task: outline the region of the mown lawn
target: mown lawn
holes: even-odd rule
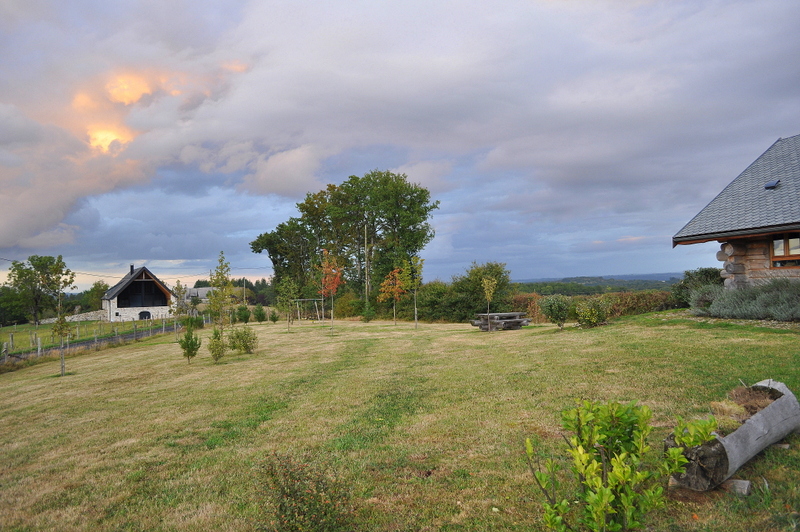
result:
[[[524,464],[524,438],[532,436],[555,453],[561,453],[560,413],[577,399],[639,401],[654,410],[654,448],[669,431],[676,417],[706,417],[709,402],[722,399],[735,386],[772,377],[800,394],[800,332],[792,330],[689,321],[674,313],[659,313],[622,320],[591,330],[543,326],[486,334],[466,324],[430,324],[337,322],[334,331],[319,325],[254,325],[261,342],[255,355],[229,355],[215,366],[203,345],[200,355],[189,365],[171,335],[67,359],[67,377],[60,377],[57,359],[0,376],[0,530],[253,530],[265,522],[258,505],[258,467],[272,452],[313,453],[353,489],[360,530],[541,530],[541,502]],[[737,475],[754,482],[754,494],[744,500],[721,492],[693,499],[672,498],[649,519],[650,530],[794,530],[800,523],[800,436],[790,437],[791,450],[767,450]]]

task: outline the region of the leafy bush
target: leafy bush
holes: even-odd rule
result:
[[[539,302],[542,298],[541,294],[533,293],[524,293],[522,294],[515,294],[512,298],[512,310],[515,312],[525,312],[527,318],[531,320],[531,323],[544,323],[548,321],[547,317],[542,313]]]
[[[575,308],[577,321],[580,327],[585,328],[592,328],[606,323],[608,318],[608,310],[609,304],[600,297],[593,297],[582,301],[578,301]]]
[[[251,312],[249,308],[245,305],[240,305],[236,310],[236,320],[245,324],[249,323],[251,316]]]
[[[259,469],[259,492],[262,516],[268,529],[278,532],[349,532],[355,529],[353,517],[354,513],[349,491],[327,468],[314,461],[307,455],[296,457],[289,454],[273,453]]]
[[[192,358],[196,356],[201,346],[201,341],[199,337],[195,335],[192,328],[187,328],[183,337],[178,342],[183,351],[183,356],[187,358],[187,362],[190,363]]]
[[[225,355],[227,348],[226,344],[224,340],[222,331],[215,327],[213,330],[211,339],[209,340],[208,347],[210,353],[215,363],[217,362]]]
[[[605,405],[583,401],[577,407],[562,413],[562,426],[575,434],[569,440],[568,452],[572,458],[571,470],[580,487],[565,496],[559,493],[562,489],[559,478],[560,466],[552,459],[546,460],[543,469],[531,439],[526,440],[527,461],[536,485],[546,498],[544,521],[548,528],[562,532],[583,530],[597,532],[642,529],[642,520],[648,511],[663,505],[664,500],[661,480],[669,475],[680,471],[687,462],[680,447],[669,449],[654,468],[647,468],[645,457],[650,450],[647,439],[652,430],[650,423],[651,413],[648,407],[611,402]]]
[[[229,345],[231,349],[236,350],[242,353],[253,353],[258,345],[258,339],[256,333],[248,325],[247,326],[235,328],[229,333],[228,338]]]
[[[724,281],[720,275],[720,269],[716,268],[697,268],[699,269],[685,271],[683,279],[671,286],[671,292],[676,305],[684,308],[692,306],[691,303],[692,292],[706,286],[722,286]]]
[[[571,299],[567,296],[557,294],[542,298],[539,302],[539,306],[543,315],[552,323],[557,324],[561,330],[568,318],[571,304]]]
[[[181,323],[187,330],[191,330],[202,329],[204,326],[204,320],[202,316],[196,316],[194,317],[188,316],[181,319]]]
[[[705,287],[692,292],[692,311],[698,315],[732,319],[768,319],[780,321],[800,321],[800,281],[788,279],[774,279],[763,284],[728,290],[718,287]]]
[[[253,311],[253,319],[260,323],[261,323],[267,319],[267,315],[263,305],[260,303],[256,305]]]
[[[663,310],[674,307],[674,300],[671,292],[663,290],[642,290],[633,292],[615,292],[602,295],[603,296],[596,296],[607,304],[608,318],[616,318],[622,316],[636,315]]]
[[[366,306],[362,312],[361,317],[361,321],[365,322],[369,322],[376,318],[376,312],[372,306]]]

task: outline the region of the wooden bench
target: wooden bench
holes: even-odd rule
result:
[[[477,319],[470,322],[474,326],[479,327],[481,331],[498,330],[517,330],[524,326],[529,325],[531,320],[525,317],[525,312],[507,312],[505,313],[488,313],[476,314]]]

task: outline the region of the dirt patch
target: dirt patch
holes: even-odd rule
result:
[[[782,395],[775,390],[761,389],[756,389],[749,387],[740,386],[731,391],[728,395],[730,400],[744,408],[748,415],[748,418],[754,415],[768,406],[775,400]]]

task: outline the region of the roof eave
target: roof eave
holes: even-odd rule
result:
[[[678,237],[673,237],[673,248],[679,245],[684,245],[708,242],[714,240],[721,241],[733,239],[772,235],[784,232],[800,230],[800,222],[768,227],[759,227],[755,228],[695,235],[690,235]]]

